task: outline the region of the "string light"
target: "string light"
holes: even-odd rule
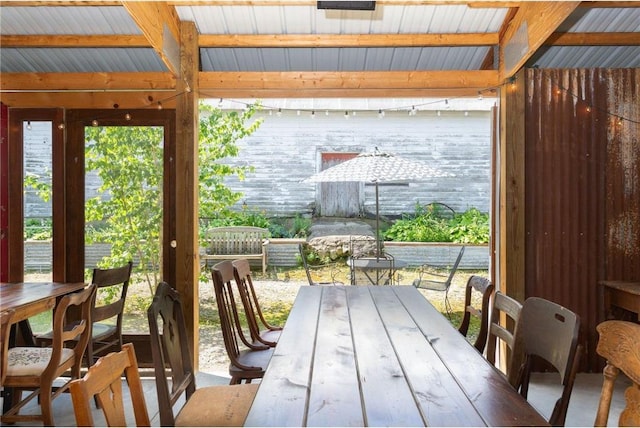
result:
[[[585,108],[585,112],[590,113],[595,109],[606,114],[614,120],[611,122],[620,126],[626,121],[633,123],[640,123],[640,121],[625,117],[619,114],[612,112],[605,108],[601,108],[597,106],[592,104],[588,104]],[[566,88],[552,77],[548,75],[546,77],[556,89],[555,91],[558,95],[563,92],[570,96],[579,101],[585,102],[586,101],[584,96],[581,97],[573,93],[567,88]]]
[[[162,110],[163,108],[162,102],[160,101],[158,101],[157,104],[157,108],[158,110]]]
[[[129,121],[131,120],[131,116],[130,113],[126,113],[124,117],[125,117],[125,120]]]
[[[57,125],[58,129],[63,130],[65,128],[65,124],[64,123],[60,123]]]
[[[385,116],[383,115],[385,115],[383,110],[381,109],[379,109],[378,112],[378,118],[381,119]]]
[[[32,131],[32,126],[30,121],[28,121],[26,127],[26,129],[30,131],[31,129]]]
[[[93,127],[97,127],[99,124],[99,123],[97,119],[93,119],[91,123]]]
[[[315,119],[315,111],[312,111],[311,114],[311,118],[314,119]]]
[[[277,112],[277,116],[280,117],[282,116],[282,110],[280,107]]]
[[[346,118],[344,119],[349,119],[349,116],[348,111],[345,111],[344,117]]]

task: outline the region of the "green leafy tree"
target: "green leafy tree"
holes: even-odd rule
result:
[[[200,201],[199,218],[217,219],[231,216],[230,207],[239,201],[244,195],[240,192],[235,192],[224,185],[224,178],[235,174],[242,181],[248,172],[253,172],[253,166],[234,166],[218,161],[225,158],[236,157],[239,153],[237,141],[250,135],[260,126],[263,120],[257,120],[247,125],[255,113],[257,105],[250,105],[240,113],[234,112],[225,113],[218,109],[206,104],[201,103],[200,108],[201,113],[199,128],[200,134],[199,157],[199,193]]]
[[[111,255],[100,262],[102,266],[123,264],[136,258],[139,262],[139,269],[143,274],[152,294],[159,280],[160,264],[162,201],[163,129],[158,127],[88,127],[85,132],[86,142],[86,171],[96,171],[102,182],[97,195],[87,200],[85,206],[85,215],[87,223],[98,226],[89,229],[86,238],[88,243],[103,242],[111,244]]]
[[[99,195],[86,202],[86,219],[95,225],[87,237],[88,242],[106,242],[112,244],[111,256],[103,259],[102,264],[122,264],[135,258],[139,260],[139,270],[143,273],[152,295],[158,282],[161,263],[162,177],[163,128],[145,127],[94,127],[86,129],[87,142],[86,157],[87,171],[96,170],[103,183],[99,190]],[[237,141],[255,131],[261,122],[257,121],[245,127],[245,123],[256,113],[253,106],[241,113],[224,113],[201,103],[201,110],[199,155],[200,217],[222,216],[236,202],[242,197],[242,193],[230,191],[224,184],[224,177],[237,174],[242,180],[251,167],[246,166],[234,167],[216,161],[238,155]]]

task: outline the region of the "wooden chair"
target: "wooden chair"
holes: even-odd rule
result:
[[[136,426],[151,426],[148,414],[133,344],[128,343],[123,345],[121,351],[108,354],[98,359],[83,378],[74,380],[70,385],[70,390],[77,426],[95,427],[91,403],[93,397],[98,403],[104,414],[107,426],[127,426],[126,420],[121,377],[124,373],[130,391],[131,405],[135,416]]]
[[[120,350],[122,346],[122,325],[124,309],[132,267],[132,261],[118,268],[102,269],[97,268],[93,270],[92,283],[96,285],[97,291],[92,303],[92,314],[91,339],[87,346],[86,352],[87,368],[91,366],[98,357],[110,351]],[[43,345],[51,344],[51,332],[36,337],[36,343]],[[104,304],[100,304],[100,294],[120,295],[117,300]]]
[[[46,425],[55,425],[52,410],[52,400],[69,388],[69,383],[74,379],[79,378],[83,355],[90,337],[91,305],[96,289],[93,284],[82,291],[62,297],[54,310],[52,347],[18,347],[10,348],[7,353],[7,367],[3,386],[13,388],[14,393],[12,398],[11,409],[2,415],[1,422],[6,423],[40,420]],[[19,414],[21,408],[35,397],[39,398],[41,415]],[[65,326],[67,312],[74,307],[79,309],[79,321]],[[70,372],[70,378],[61,386],[53,387],[54,380],[66,372]],[[23,390],[33,390],[25,399],[20,398]]]
[[[516,330],[512,370],[509,376],[510,383],[519,391],[523,397],[527,398],[530,377],[533,367],[534,359],[540,358],[548,363],[559,372],[561,383],[563,387],[561,396],[556,402],[553,410],[549,419],[549,423],[554,426],[564,426],[566,415],[582,348],[578,344],[578,338],[580,319],[575,313],[553,302],[537,297],[530,297],[524,302],[517,331]]]
[[[232,262],[234,269],[234,277],[242,302],[249,327],[251,337],[254,343],[260,343],[274,348],[281,334],[282,327],[272,325],[267,322],[264,316],[252,281],[250,265],[248,259],[239,259]]]
[[[4,381],[7,371],[7,366],[8,362],[6,357],[8,352],[8,348],[10,335],[10,331],[12,323],[12,319],[14,314],[14,310],[7,310],[0,313],[0,385],[1,387],[4,383]]]
[[[467,336],[472,315],[480,320],[480,329],[476,340],[473,346],[481,353],[483,353],[487,340],[490,299],[493,292],[494,286],[489,279],[474,275],[469,278],[467,282],[465,295],[464,314],[461,324],[458,330],[462,335]],[[479,294],[481,298],[481,308],[475,307],[473,303],[473,294]]]
[[[179,293],[166,282],[161,282],[158,286],[153,300],[147,312],[150,330],[152,355],[154,363],[160,420],[161,426],[242,426],[255,396],[258,384],[250,384],[206,387],[197,389],[195,374],[192,365],[192,359],[183,311]],[[176,416],[174,412],[175,404],[185,393],[186,402]],[[167,374],[171,379],[170,383]]]
[[[413,287],[436,291],[444,291],[444,297],[445,309],[449,318],[451,318],[452,309],[448,297],[448,291],[451,285],[454,276],[457,270],[465,250],[465,246],[462,246],[456,259],[448,274],[443,281],[423,278],[426,275],[432,276],[430,275],[440,276],[438,275],[427,271],[433,266],[426,264],[421,267],[419,273],[419,277],[413,281]]]
[[[231,377],[230,384],[237,384],[242,382],[251,383],[251,379],[259,379],[263,376],[274,349],[262,344],[252,344],[247,338],[243,330],[234,296],[232,283],[234,279],[234,269],[231,261],[224,261],[213,266],[212,273],[214,287],[225,347],[230,360],[229,373]],[[240,343],[244,344],[244,349],[240,350]]]
[[[511,356],[513,355],[514,339],[514,335],[519,321],[522,305],[516,300],[497,290],[494,294],[489,326],[488,338],[486,356],[487,360],[494,365],[496,361],[496,349],[501,340],[508,349],[506,361],[505,373],[508,377],[511,367]]]
[[[596,350],[598,354],[606,359],[606,365],[603,371],[604,381],[598,409],[594,425],[598,427],[607,425],[615,380],[621,370],[633,383],[625,392],[626,405],[620,415],[618,423],[619,426],[640,426],[640,325],[631,322],[611,320],[603,322],[596,327],[599,334],[599,338]]]

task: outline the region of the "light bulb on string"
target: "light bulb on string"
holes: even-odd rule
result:
[[[30,121],[28,121],[26,127],[26,129],[30,131],[31,129],[32,131],[32,126]]]
[[[218,102],[218,108],[222,108],[223,104],[223,98],[220,98]]]
[[[282,111],[280,107],[277,112],[277,116],[280,117],[282,116]]]
[[[349,119],[349,116],[348,111],[345,111],[344,117],[345,119]]]
[[[378,114],[378,118],[381,119],[384,117],[384,111],[381,109],[379,109]]]
[[[131,116],[130,113],[126,113],[125,116],[125,120],[129,121],[131,120]]]
[[[158,100],[157,104],[157,108],[158,110],[162,110],[163,108],[163,106],[160,100],[159,102]]]
[[[312,111],[311,114],[311,118],[314,119],[315,119],[315,111]]]
[[[64,123],[60,123],[57,125],[58,129],[63,130],[65,128],[65,124]]]
[[[93,119],[91,123],[93,127],[97,127],[99,124],[99,123],[97,119]]]

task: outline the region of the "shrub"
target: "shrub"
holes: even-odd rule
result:
[[[488,243],[490,234],[489,225],[489,215],[481,212],[475,208],[471,208],[462,214],[456,215],[450,222],[450,232],[453,242],[474,244],[483,243]]]
[[[24,229],[24,240],[52,240],[52,218],[30,218],[26,219]]]
[[[416,212],[412,215],[406,215],[401,219],[396,221],[384,234],[386,240],[404,242],[444,242],[469,243],[476,244],[489,242],[489,215],[472,208],[461,214],[454,213],[451,217],[451,211],[442,204],[431,204],[424,207],[416,204]]]

